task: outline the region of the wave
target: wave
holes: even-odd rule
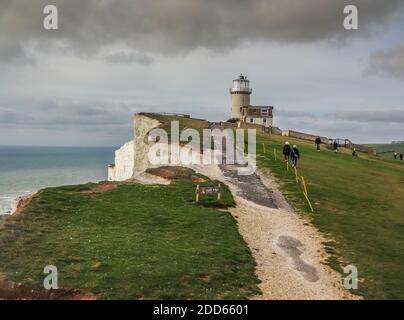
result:
[[[13,213],[14,208],[15,208],[17,203],[20,198],[26,196],[31,193],[33,192],[31,191],[25,190],[27,191],[23,191],[10,194],[0,194],[0,216],[9,215]]]

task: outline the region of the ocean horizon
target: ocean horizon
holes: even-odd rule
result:
[[[0,215],[6,215],[10,213],[12,208],[13,203],[18,197],[26,195],[47,187],[54,187],[63,185],[80,184],[90,182],[99,182],[107,179],[107,168],[108,164],[113,162],[115,147],[84,147],[30,146],[0,146]]]

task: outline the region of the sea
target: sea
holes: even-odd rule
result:
[[[33,193],[43,188],[56,186],[78,184],[90,182],[99,182],[107,179],[107,165],[114,162],[114,151],[118,148],[114,147],[32,147],[10,146],[0,146],[0,215],[6,215],[11,213],[12,207],[18,197]]]

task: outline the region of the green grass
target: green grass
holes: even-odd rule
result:
[[[205,120],[199,119],[187,118],[179,116],[164,115],[153,113],[145,113],[145,115],[161,122],[160,128],[164,129],[168,133],[169,137],[171,133],[171,121],[178,121],[179,125],[180,133],[187,128],[191,128],[197,130],[202,138],[203,129],[209,129],[209,122]]]
[[[379,156],[388,159],[394,160],[393,155],[394,151],[398,153],[398,154],[403,153],[404,155],[404,144],[372,144],[367,146],[375,148]],[[399,160],[399,155],[398,158]]]
[[[59,286],[65,288],[75,288],[95,293],[100,299],[244,299],[259,292],[257,285],[258,281],[254,273],[255,264],[245,243],[238,232],[236,222],[228,212],[205,207],[213,202],[211,197],[204,198],[201,204],[194,203],[194,192],[196,184],[189,181],[178,181],[168,186],[129,184],[121,184],[118,188],[102,193],[80,193],[92,185],[69,186],[45,189],[31,203],[22,214],[16,215],[1,222],[0,237],[0,273],[4,273],[9,279],[33,285],[41,285],[44,277],[42,270],[47,265],[56,265],[59,273]],[[234,204],[230,192],[226,189],[221,203],[225,207]],[[216,183],[210,181],[203,184],[211,185]]]
[[[204,129],[209,129],[209,122],[205,120],[199,119],[187,118],[179,116],[164,115],[153,113],[145,113],[144,115],[159,121],[162,124],[158,127],[162,129],[167,133],[169,144],[171,141],[171,126],[173,121],[179,121],[179,133],[181,134],[184,130],[189,129],[194,129],[198,132],[200,139],[191,141],[191,137],[188,137],[188,141],[181,141],[180,144],[185,144],[191,142],[193,146],[197,147],[199,143],[199,149],[203,149],[204,144],[203,137],[204,137],[203,132]],[[211,148],[213,148],[213,140],[211,137],[210,140]]]
[[[324,148],[320,152],[314,151],[314,144],[288,138],[289,142],[298,145],[302,155],[299,165],[299,174],[303,175],[308,185],[309,194],[314,206],[314,215],[310,212],[303,196],[301,186],[297,184],[292,171],[287,172],[285,164],[279,160],[282,146],[286,138],[259,134],[257,138],[258,167],[267,168],[280,180],[282,190],[290,202],[302,213],[310,216],[315,226],[332,240],[326,244],[331,257],[328,263],[341,273],[341,267],[351,263],[357,266],[360,278],[359,289],[353,292],[371,299],[404,299],[404,171],[404,164],[360,153],[358,158],[351,157],[350,151],[344,149],[338,154]],[[274,161],[273,148],[278,149],[278,161]],[[263,153],[262,143],[266,143],[266,154]]]

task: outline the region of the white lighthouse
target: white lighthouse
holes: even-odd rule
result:
[[[266,127],[272,127],[273,121],[273,106],[265,105],[267,106],[252,106],[250,103],[250,97],[252,90],[250,87],[250,81],[242,73],[238,78],[232,81],[232,88],[230,88],[231,102],[231,119],[236,119],[246,123]]]
[[[231,100],[231,118],[236,119],[242,119],[243,107],[250,105],[250,97],[252,90],[250,87],[250,82],[247,77],[240,73],[240,76],[232,82],[232,88],[230,88]]]

